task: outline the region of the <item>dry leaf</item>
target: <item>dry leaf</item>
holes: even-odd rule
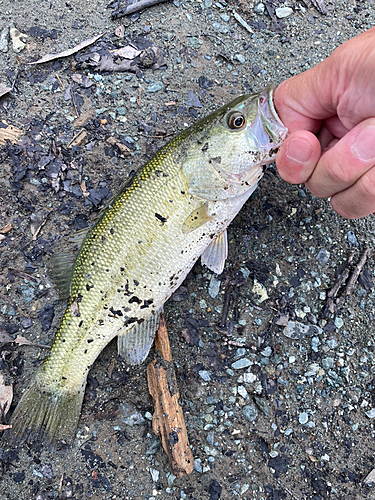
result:
[[[114,137],[109,137],[107,140],[108,143],[114,146],[117,146],[123,155],[128,156],[131,154],[131,150],[125,145],[123,144],[118,140]]]
[[[0,373],[0,403],[3,415],[7,415],[6,414],[10,407],[13,397],[13,387],[11,386],[6,386],[4,382],[4,378],[2,373]]]
[[[127,59],[133,59],[139,55],[142,51],[137,49],[130,45],[121,48],[113,51],[110,51],[113,57],[121,57]]]
[[[10,92],[12,89],[1,83],[0,84],[0,97],[1,97],[6,94]]]
[[[34,343],[22,336],[17,336],[14,342],[19,345],[25,345],[43,348],[50,349],[50,346],[45,345],[37,343]]]
[[[41,64],[47,62],[60,58],[67,57],[78,52],[84,48],[94,43],[103,36],[103,33],[93,38],[83,41],[74,47],[72,48],[57,54],[47,54],[40,59],[34,62],[27,64],[32,65]]]
[[[12,144],[16,144],[19,140],[22,134],[22,131],[16,127],[12,126],[14,125],[8,125],[4,120],[2,123],[8,126],[4,127],[6,128],[0,128],[0,144],[2,145],[6,145],[6,140],[9,140]]]

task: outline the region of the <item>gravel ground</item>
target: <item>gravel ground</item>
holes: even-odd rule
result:
[[[375,225],[373,217],[347,222],[334,213],[327,201],[315,198],[302,186],[286,185],[271,165],[259,188],[229,228],[229,257],[223,274],[218,278],[198,263],[165,309],[184,413],[196,466],[191,476],[178,479],[172,475],[167,459],[151,429],[152,401],[147,389],[145,365],[153,359],[153,350],[144,365],[129,369],[118,359],[114,342],[103,351],[91,371],[75,445],[66,452],[51,452],[37,444],[16,449],[0,448],[2,467],[0,491],[1,499],[170,499],[346,499],[375,499],[374,486],[365,479],[374,467],[375,428],[374,332],[374,262],[370,259],[334,313],[324,313],[328,294],[351,257],[355,267],[366,249],[373,247]],[[318,63],[342,42],[375,25],[374,1],[328,2],[326,15],[301,1],[266,5],[206,0],[165,3],[114,22],[105,1],[39,1],[17,2],[1,1],[0,31],[14,26],[27,36],[26,47],[17,54],[7,36],[0,37],[0,82],[13,88],[0,101],[0,118],[22,130],[23,138],[19,146],[0,146],[0,230],[10,224],[13,229],[0,236],[0,325],[2,336],[0,364],[6,383],[14,387],[12,410],[47,349],[5,341],[5,335],[25,337],[32,342],[50,346],[65,308],[49,279],[46,266],[59,237],[67,238],[85,225],[133,171],[143,164],[172,135],[237,95],[277,83]],[[159,47],[166,63],[157,70],[145,61],[130,72],[100,72],[85,48],[75,55],[37,66],[26,65],[46,54],[60,52],[104,32],[95,46],[100,55],[133,41],[138,48]],[[290,7],[289,16],[279,21],[275,17],[275,8]],[[82,143],[68,147],[83,127]],[[238,14],[250,25],[250,32],[238,22]],[[76,122],[77,111],[88,120],[83,125]]]

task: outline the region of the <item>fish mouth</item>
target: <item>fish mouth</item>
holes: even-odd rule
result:
[[[273,102],[274,86],[269,86],[258,98],[258,112],[257,117],[252,124],[251,129],[251,138],[255,143],[262,159],[255,164],[259,165],[265,165],[271,163],[275,159],[279,148],[286,138],[288,134],[288,130],[282,122],[278,115]]]

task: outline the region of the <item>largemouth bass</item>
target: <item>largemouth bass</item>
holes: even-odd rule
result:
[[[159,150],[153,158],[145,164],[109,205],[85,237],[75,262],[68,304],[49,355],[37,370],[11,418],[12,435],[21,440],[44,440],[51,443],[62,441],[69,443],[74,436],[78,422],[89,369],[104,347],[117,335],[119,353],[131,364],[141,363],[149,352],[159,321],[159,314],[164,303],[179,286],[200,256],[203,264],[216,273],[222,272],[227,254],[226,228],[255,189],[263,173],[263,166],[273,161],[278,148],[287,135],[287,130],[278,117],[273,105],[271,87],[262,93],[240,96],[178,135]]]

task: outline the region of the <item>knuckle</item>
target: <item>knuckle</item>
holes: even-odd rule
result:
[[[327,171],[327,175],[328,174],[331,181],[336,184],[337,183],[347,185],[353,183],[353,173],[351,168],[348,168],[348,166],[335,158],[331,158]]]
[[[375,170],[374,166],[371,170],[364,174],[361,178],[360,185],[360,189],[361,193],[365,196],[365,198],[369,200],[373,200],[373,201],[375,205]]]

